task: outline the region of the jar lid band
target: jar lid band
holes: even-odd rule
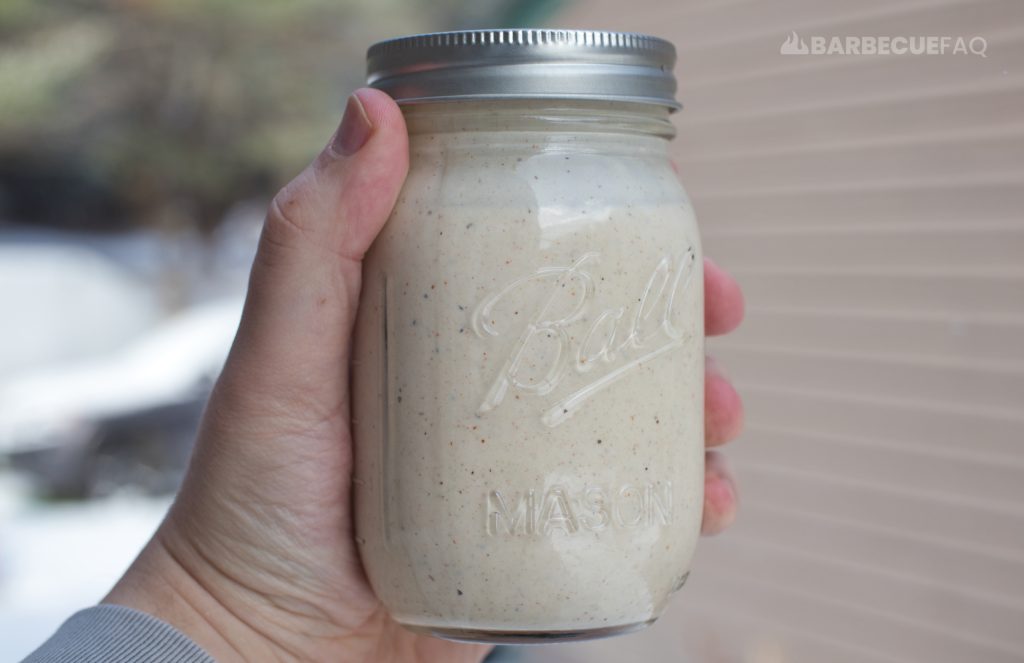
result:
[[[676,83],[673,71],[676,55],[674,46],[669,41],[642,34],[599,31],[542,29],[501,29],[446,32],[409,36],[375,43],[367,52],[368,84],[387,93],[401,104],[441,101],[503,99],[577,99],[632,102],[658,105],[677,110],[681,106],[675,99]]]

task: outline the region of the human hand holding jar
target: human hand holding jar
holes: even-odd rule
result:
[[[219,660],[480,660],[488,646],[440,640],[433,635],[484,642],[571,639],[625,632],[653,621],[686,577],[698,532],[719,532],[735,517],[736,485],[713,447],[736,436],[743,422],[739,397],[704,354],[703,336],[728,332],[742,319],[743,299],[734,280],[702,256],[693,211],[667,160],[673,90],[671,45],[650,38],[599,33],[510,32],[400,40],[370,50],[374,86],[351,96],[339,131],[313,164],[275,198],[266,221],[239,335],[209,405],[189,474],[170,514],[141,556],[106,600],[157,615],[190,636]],[[433,61],[433,74],[425,77],[410,62]]]

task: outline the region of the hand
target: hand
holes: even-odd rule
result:
[[[231,353],[210,399],[190,468],[176,502],[149,545],[104,601],[138,608],[176,626],[220,661],[304,660],[309,661],[480,661],[489,647],[453,643],[407,632],[392,621],[367,582],[354,542],[351,497],[352,445],[349,412],[349,368],[352,328],[360,290],[361,260],[387,219],[407,172],[407,133],[402,115],[395,103],[380,91],[362,89],[349,100],[341,127],[316,161],[276,196],[268,214],[253,268],[243,317]],[[741,405],[734,391],[709,361],[706,409],[708,447],[735,437],[741,425]],[[724,333],[737,325],[742,315],[742,298],[736,284],[712,263],[706,263],[707,333]],[[718,532],[732,520],[736,506],[735,486],[719,455],[709,450],[703,531]]]

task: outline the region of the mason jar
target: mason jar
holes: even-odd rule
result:
[[[365,259],[354,355],[355,502],[357,543],[372,587],[394,619],[410,629],[446,638],[490,642],[524,642],[597,637],[635,630],[653,622],[687,577],[700,528],[703,497],[703,294],[701,250],[694,213],[666,152],[674,131],[669,115],[675,109],[674,46],[654,37],[623,33],[540,30],[490,30],[413,36],[376,44],[368,50],[369,82],[399,101],[410,133],[410,170],[394,211]]]

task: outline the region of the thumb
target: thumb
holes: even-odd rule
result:
[[[401,112],[393,100],[381,91],[366,88],[358,90],[349,97],[342,121],[328,145],[305,171],[284,187],[271,204],[261,249],[265,252],[278,248],[314,247],[328,250],[348,262],[359,262],[389,215],[407,171],[408,151],[406,128]]]
[[[358,302],[362,258],[388,218],[408,169],[408,143],[404,119],[396,103],[381,91],[361,88],[349,98],[342,122],[330,142],[309,167],[279,192],[270,206],[253,266],[243,318],[225,372],[241,371],[250,390],[280,392],[281,388],[293,393],[307,387],[333,399],[343,398],[351,330]]]

